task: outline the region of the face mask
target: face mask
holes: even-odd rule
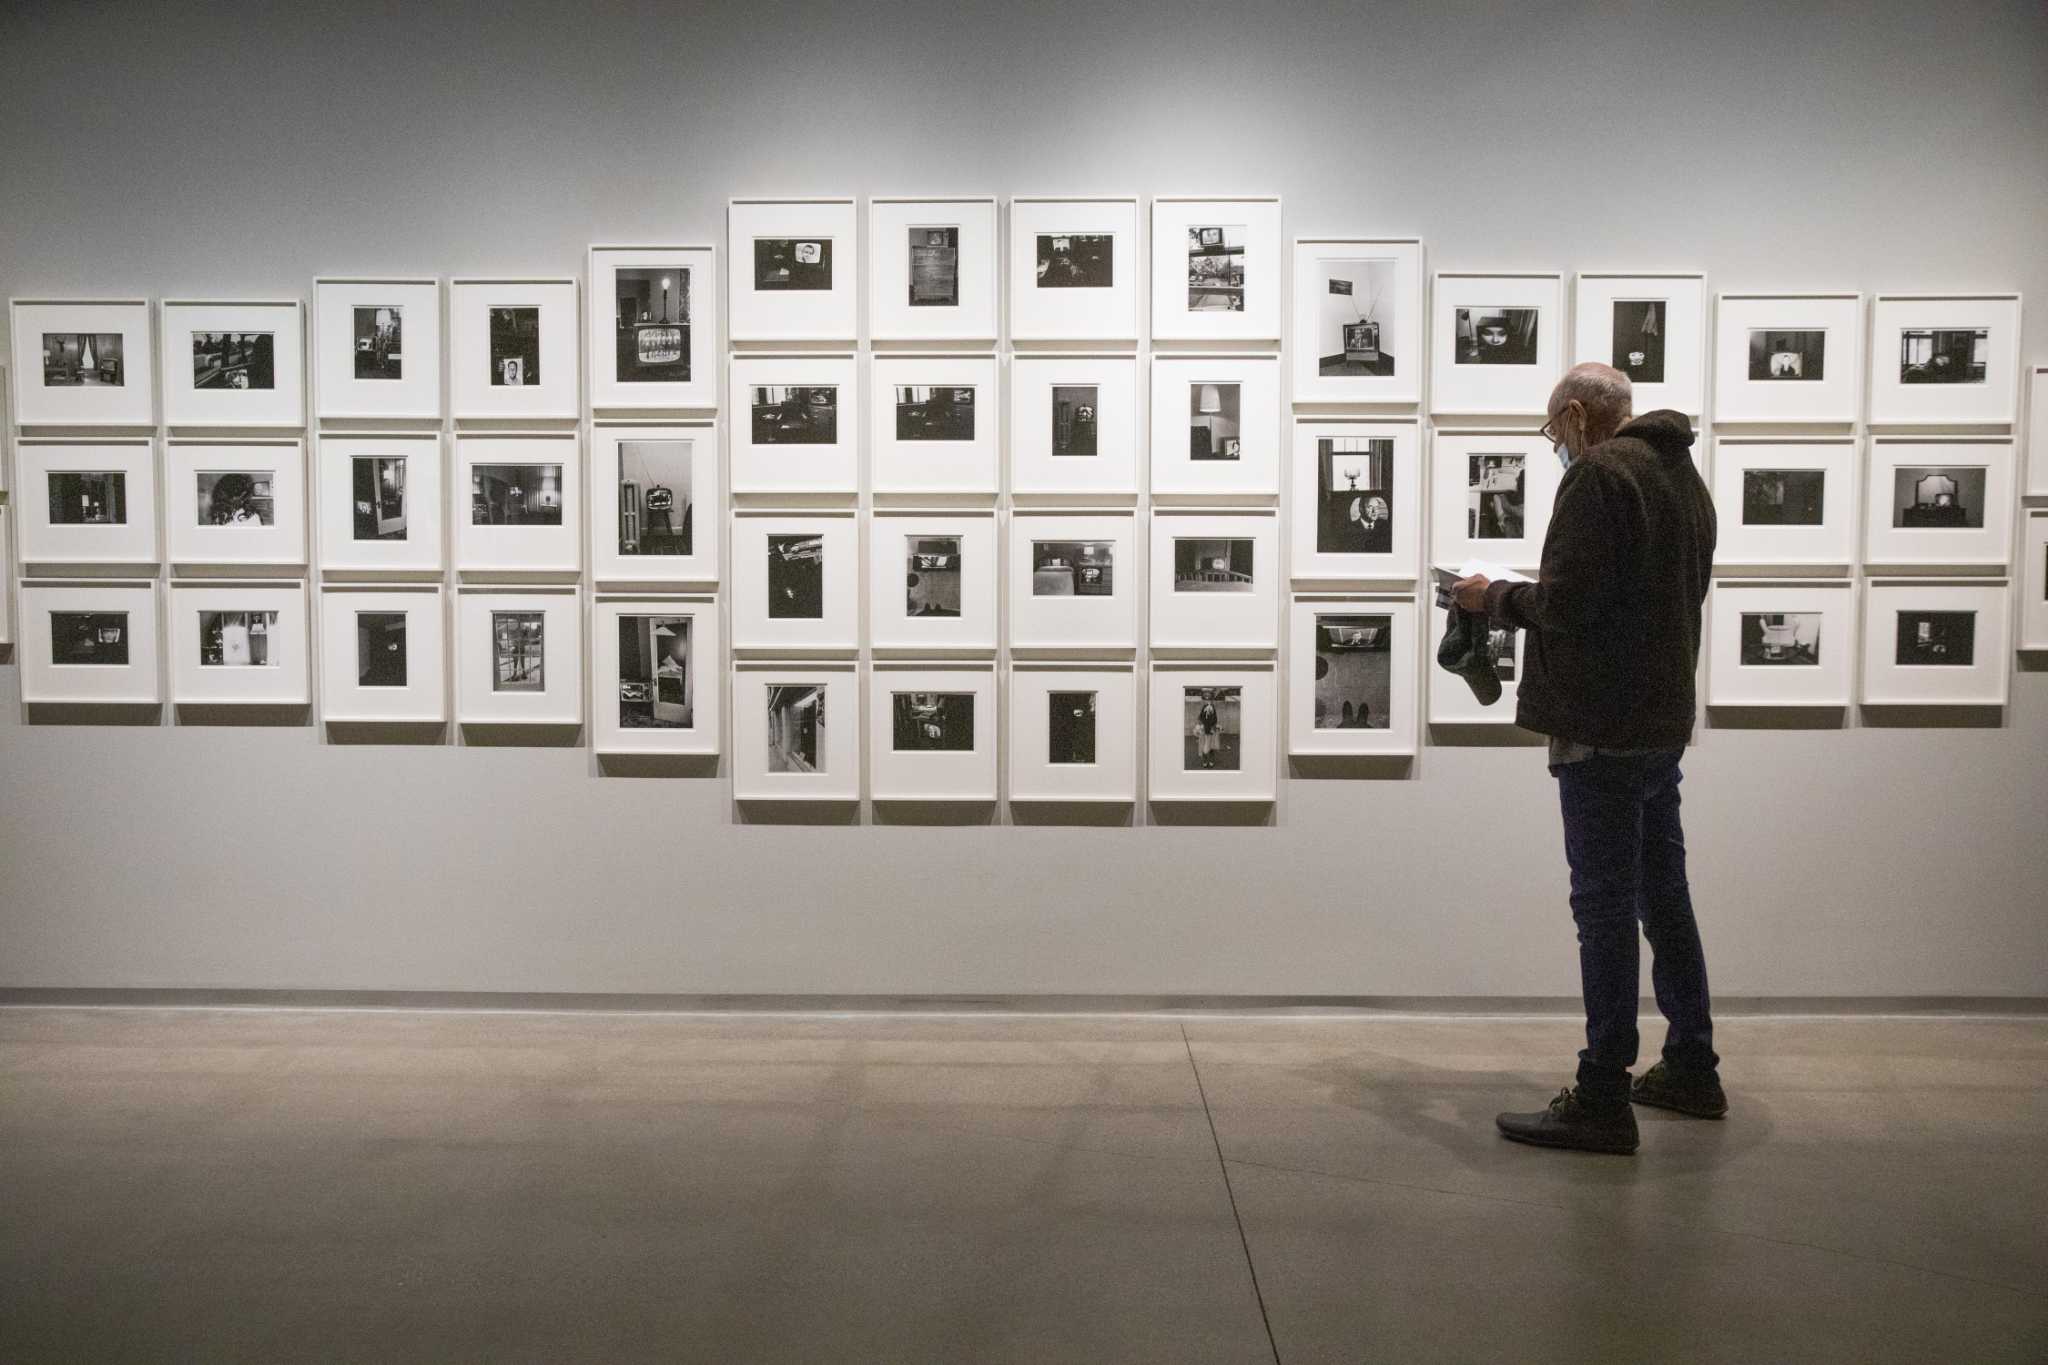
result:
[[[1553,447],[1561,468],[1568,468],[1572,460],[1572,456],[1567,445],[1562,442],[1557,442]]]

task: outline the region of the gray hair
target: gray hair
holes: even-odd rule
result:
[[[1624,421],[1632,415],[1632,386],[1628,377],[1615,367],[1597,362],[1584,362],[1570,368],[1558,383],[1552,395],[1553,410],[1559,410],[1571,400],[1579,401],[1595,424]]]

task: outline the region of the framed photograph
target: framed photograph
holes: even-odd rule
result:
[[[877,800],[994,802],[998,791],[996,745],[998,727],[996,674],[992,665],[922,667],[877,662],[869,673],[870,798]]]
[[[1705,387],[1706,292],[1704,275],[1698,272],[1656,272],[1636,274],[1594,272],[1577,275],[1575,363],[1593,361],[1609,364],[1630,377],[1636,414],[1670,408],[1696,420],[1704,413]]]
[[[1490,643],[1496,662],[1496,674],[1502,685],[1501,697],[1491,705],[1481,705],[1464,678],[1447,671],[1435,662],[1446,629],[1447,613],[1443,608],[1426,611],[1430,624],[1423,657],[1427,676],[1428,722],[1432,725],[1460,726],[1477,725],[1514,725],[1517,693],[1522,661],[1524,631],[1496,624],[1492,627]],[[1533,566],[1522,571],[1534,574]]]
[[[573,431],[554,433],[455,436],[456,486],[461,491],[455,511],[455,566],[460,573],[543,575],[575,575],[582,570],[580,437]]]
[[[156,421],[151,311],[146,300],[59,300],[12,299],[10,312],[15,386],[15,421],[21,426],[152,426]]]
[[[648,247],[596,245],[589,250],[588,272],[591,306],[587,312],[591,407],[598,411],[715,408],[718,404],[717,364],[718,342],[715,248],[708,246]]]
[[[1105,657],[1134,654],[1137,647],[1141,577],[1135,517],[1129,513],[1072,514],[1019,509],[1009,518],[1008,623],[1013,656]]]
[[[450,281],[453,416],[457,419],[575,419],[581,415],[580,325],[577,282],[572,278],[469,278]]]
[[[1849,566],[1856,560],[1855,521],[1860,464],[1858,439],[1850,437],[1722,437],[1716,437],[1712,484],[1718,519],[1717,567],[1756,566]]]
[[[2029,466],[2026,491],[2028,497],[2048,497],[2048,365],[2033,367],[2030,378],[2029,419]]]
[[[819,199],[733,199],[728,203],[728,338],[735,343],[774,341],[832,341],[854,343],[858,333],[857,297],[858,255],[855,204],[852,198]]]
[[[167,554],[172,564],[296,567],[307,563],[304,449],[302,440],[189,440],[173,438],[165,446]]]
[[[1873,580],[1864,589],[1865,619],[1861,701],[1867,705],[2006,705],[2010,670],[2008,583],[2001,580]]]
[[[1878,436],[1871,441],[1867,489],[1865,563],[1870,566],[1954,565],[2007,570],[2011,551],[2014,445],[2009,438],[1941,439]]]
[[[593,602],[593,747],[597,753],[646,754],[717,754],[719,750],[724,670],[717,600],[710,597],[659,597],[599,593]]]
[[[301,427],[305,424],[304,333],[301,303],[296,300],[161,302],[161,378],[167,427]]]
[[[1152,204],[1152,334],[1154,341],[1280,341],[1282,334],[1283,267],[1282,206],[1278,196],[1225,196],[1217,197],[1157,197]]]
[[[1155,663],[1150,670],[1148,799],[1157,802],[1271,802],[1277,793],[1277,712],[1275,671],[1270,664],[1224,663]]]
[[[1100,802],[1129,804],[1136,800],[1138,733],[1136,673],[1132,665],[1021,664],[1012,669],[1008,680],[1008,730],[1006,742],[1009,799],[1014,802]]]
[[[733,355],[728,365],[732,492],[736,494],[855,495],[859,486],[858,387],[856,358],[852,355],[748,354]]]
[[[1872,306],[1870,421],[1874,426],[2011,426],[2018,422],[2021,321],[2021,297],[2017,294],[1988,295],[1877,295]]]
[[[874,341],[995,342],[998,332],[997,210],[993,196],[922,198],[875,197],[869,200],[868,252],[870,263],[869,332]]]
[[[1010,489],[1015,498],[1040,500],[1073,499],[1135,500],[1138,486],[1137,399],[1138,360],[1132,356],[1069,354],[1018,354],[1010,362]]]
[[[601,584],[714,584],[719,580],[722,501],[719,492],[719,452],[715,420],[658,424],[593,422],[591,437],[591,550],[594,579]]]
[[[782,662],[737,662],[732,669],[733,795],[736,801],[858,801],[860,795],[861,731],[859,683],[856,665]]]
[[[1722,293],[1716,297],[1715,423],[1809,423],[1848,425],[1858,420],[1862,390],[1862,295],[1854,292],[1774,294]]]
[[[1551,391],[1564,369],[1562,275],[1556,272],[1500,273],[1438,272],[1433,281],[1433,334],[1430,407],[1436,414],[1543,416]]]
[[[19,589],[19,646],[21,700],[25,703],[154,705],[162,703],[158,658],[156,583],[106,580],[87,583],[22,583]]]
[[[438,432],[378,435],[321,435],[316,451],[319,519],[319,553],[323,571],[330,575],[437,576],[443,571],[443,446]]]
[[[871,359],[872,486],[876,494],[967,494],[995,496],[1000,487],[1001,415],[998,360],[993,356],[877,355]]]
[[[577,726],[582,722],[583,657],[581,638],[582,613],[578,591],[567,586],[513,590],[463,589],[456,593],[456,718],[460,724]]]
[[[966,654],[994,656],[998,643],[996,518],[992,511],[951,514],[879,512],[874,512],[868,528],[870,556],[868,638],[874,653],[940,658]]]
[[[166,629],[170,632],[171,698],[177,704],[244,704],[299,706],[310,704],[307,588],[302,584],[198,584],[176,581],[170,585]]]
[[[2020,649],[2032,651],[2048,650],[2048,508],[2031,508],[2026,511],[2022,529],[2022,590],[2024,594],[2020,616]]]
[[[1276,497],[1279,490],[1280,446],[1280,363],[1277,355],[1158,355],[1151,363],[1151,484],[1155,498],[1213,500]]]
[[[1707,705],[1715,707],[1848,707],[1857,652],[1856,586],[1848,579],[1811,579],[1795,581],[1723,580],[1713,586],[1709,604]]]
[[[1358,404],[1413,406],[1421,403],[1424,360],[1424,245],[1418,238],[1297,238],[1294,245],[1294,401],[1307,405]]]
[[[445,603],[439,583],[404,586],[326,587],[321,591],[321,719],[328,724],[441,724],[447,720]]]
[[[1138,201],[1135,197],[1061,198],[1023,196],[1009,200],[1009,338],[1015,342],[1135,342],[1139,334],[1137,302],[1140,274]]]
[[[1413,593],[1397,595],[1298,596],[1290,606],[1289,646],[1288,753],[1292,755],[1411,755],[1416,752],[1418,728],[1417,670],[1419,645],[1416,601]]]
[[[16,443],[16,486],[10,500],[20,508],[20,554],[23,565],[70,564],[139,565],[159,562],[156,509],[155,443],[150,437],[75,439],[20,438]]]
[[[1218,514],[1154,511],[1151,526],[1151,630],[1153,654],[1269,653],[1278,647],[1279,584],[1284,576],[1280,561],[1278,516],[1273,511]]]
[[[1475,558],[1511,567],[1538,564],[1562,470],[1550,444],[1534,433],[1506,431],[1437,431],[1430,456],[1433,464],[1431,561],[1447,568]]]
[[[1421,430],[1416,419],[1356,419],[1316,417],[1296,421],[1293,432],[1293,575],[1296,581],[1413,580],[1419,569],[1421,537]]]
[[[859,644],[860,575],[857,519],[852,511],[791,513],[742,510],[732,516],[732,646],[738,652],[854,654]]]
[[[324,278],[314,281],[314,348],[315,410],[321,419],[386,420],[438,420],[442,414],[442,300],[438,277],[388,279]]]

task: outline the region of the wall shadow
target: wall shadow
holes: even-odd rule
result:
[[[821,826],[852,826],[860,823],[860,803],[854,799],[785,801],[753,799],[736,799],[733,803],[736,824],[748,825]]]
[[[1229,801],[1193,802],[1153,801],[1148,807],[1152,824],[1164,827],[1228,826],[1233,827],[1277,827],[1277,804],[1271,801]]]
[[[1416,757],[1412,755],[1297,755],[1290,758],[1290,777],[1312,780],[1408,780],[1416,777]]]
[[[162,722],[164,709],[161,703],[64,703],[39,702],[22,704],[25,723],[35,725],[159,726]]]
[[[578,724],[541,724],[469,723],[461,726],[462,742],[469,747],[507,747],[574,748],[582,745],[582,725]]]
[[[446,722],[350,721],[327,721],[326,734],[329,743],[342,746],[403,745],[439,745],[448,742],[448,726]]]
[[[951,826],[955,827],[990,826],[996,823],[998,804],[993,800],[958,801],[879,798],[872,802],[873,822],[879,826]]]
[[[1865,704],[1860,711],[1863,725],[1872,728],[1955,728],[1959,729],[2003,728],[2005,723],[2005,707],[1995,705],[1884,704]]]
[[[310,723],[312,710],[310,704],[268,704],[181,703],[175,707],[175,722],[182,726],[207,727],[290,728],[302,727]]]
[[[1463,723],[1432,723],[1427,726],[1431,743],[1448,747],[1500,747],[1519,748],[1547,746],[1547,737],[1511,724]]]
[[[635,779],[703,779],[719,777],[720,756],[715,754],[600,754],[595,757],[599,776]]]
[[[1709,729],[1748,730],[1836,730],[1846,728],[1849,708],[1842,706],[1707,706],[1706,711]]]
[[[1105,828],[1130,828],[1136,825],[1136,807],[1133,801],[1014,801],[1010,803],[1011,823],[1020,826],[1059,826]]]

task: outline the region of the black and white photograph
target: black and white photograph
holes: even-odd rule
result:
[[[1097,694],[1092,691],[1055,691],[1048,693],[1048,763],[1057,766],[1089,766],[1096,763]]]
[[[892,693],[893,747],[898,752],[936,751],[965,752],[974,749],[974,694],[931,691],[913,691]]]
[[[540,385],[540,308],[536,306],[496,306],[489,309],[489,379],[491,387],[526,387]]]
[[[1241,384],[1237,382],[1193,382],[1189,386],[1190,459],[1197,461],[1238,461],[1241,457]]]
[[[1500,539],[1521,539],[1525,533],[1526,456],[1518,453],[1476,454],[1468,457],[1468,538],[1475,540]]]
[[[355,617],[357,648],[357,685],[366,688],[404,688],[407,684],[407,614],[403,612],[357,612]]]
[[[911,617],[959,618],[962,613],[962,542],[959,536],[912,536],[906,537],[906,614]]]
[[[545,613],[534,611],[492,611],[493,658],[492,691],[502,693],[538,693],[544,690]]]
[[[563,514],[563,466],[558,463],[528,464],[475,464],[471,466],[471,524],[478,526],[561,526]]]
[[[1183,687],[1184,770],[1236,771],[1241,767],[1242,690],[1239,686]]]
[[[692,555],[694,502],[692,497],[693,443],[685,439],[623,439],[618,442],[617,551],[622,556]]]
[[[1819,667],[1822,613],[1763,613],[1743,612],[1740,619],[1739,661],[1744,667]]]
[[[959,270],[960,230],[957,225],[913,225],[908,228],[908,306],[913,307],[952,307],[959,305]]]
[[[1114,284],[1114,235],[1106,233],[1038,233],[1036,237],[1035,279],[1038,288],[1112,288]]]
[[[1489,629],[1489,645],[1495,659],[1495,672],[1498,679],[1504,684],[1516,681],[1519,630],[1502,626],[1496,624]]]
[[[1245,248],[1247,233],[1245,224],[1230,225],[1191,225],[1188,229],[1188,309],[1192,312],[1243,312],[1245,305]]]
[[[753,244],[755,290],[769,292],[828,291],[833,287],[833,241],[828,238],[755,238]]]
[[[1393,618],[1385,614],[1317,615],[1314,697],[1314,721],[1316,729],[1385,729],[1391,726],[1392,650]]]
[[[1248,593],[1254,590],[1254,539],[1180,538],[1174,539],[1174,593]]]
[[[768,685],[767,690],[767,771],[771,773],[816,774],[825,772],[826,687],[815,684]]]
[[[1663,383],[1665,378],[1665,336],[1668,323],[1668,302],[1660,299],[1617,299],[1612,302],[1612,339],[1610,363],[1636,383]]]
[[[1897,666],[1943,666],[1966,667],[1974,665],[1975,611],[1919,611],[1903,610],[1898,613],[1895,662]]]
[[[125,470],[51,470],[48,475],[48,514],[51,525],[124,525],[127,521]]]
[[[1109,541],[1032,541],[1032,593],[1033,597],[1094,596],[1113,596],[1114,543]]]
[[[353,538],[358,541],[403,541],[407,539],[407,460],[396,456],[354,456],[352,462]]]
[[[895,434],[898,441],[972,441],[975,435],[976,391],[974,386],[921,386],[899,385],[895,387]]]
[[[1464,365],[1534,365],[1538,363],[1539,309],[1498,306],[1457,307],[1454,316],[1455,342],[1454,363]]]
[[[42,339],[43,380],[45,387],[121,387],[125,385],[124,338],[120,333],[43,333]]]
[[[196,473],[197,524],[203,526],[270,526],[275,525],[274,470],[205,471]]]
[[[272,649],[278,615],[277,611],[202,611],[197,614],[200,637],[199,663],[203,667],[272,667],[278,664]]]
[[[1743,472],[1742,523],[1753,526],[1817,526],[1823,524],[1826,471],[1821,469],[1748,469]]]
[[[824,544],[822,536],[798,534],[771,534],[766,537],[768,608],[769,619],[823,620],[823,566]]]
[[[1816,382],[1825,379],[1825,330],[1752,329],[1749,334],[1749,354],[1748,377],[1751,382]]]
[[[1097,433],[1098,385],[1055,385],[1051,386],[1051,456],[1056,457],[1093,457],[1098,454]]]
[[[354,377],[358,380],[403,380],[403,309],[399,306],[356,305],[352,310],[354,365]]]
[[[752,443],[756,445],[831,445],[838,441],[838,391],[835,385],[811,385],[807,386],[753,386],[750,399]]]
[[[1893,470],[1893,526],[1897,528],[1928,529],[1979,529],[1985,525],[1986,467],[1945,467],[1899,466]]]
[[[617,380],[622,383],[688,382],[691,378],[691,270],[688,266],[620,267],[613,271],[615,302],[615,359]]]
[[[1317,289],[1318,313],[1317,333],[1318,373],[1321,377],[1387,377],[1397,374],[1398,357],[1386,347],[1393,338],[1397,261],[1388,257],[1356,259],[1325,259],[1317,262],[1320,287],[1309,281],[1308,288]]]
[[[1901,384],[1979,384],[1987,382],[1989,353],[1988,329],[1906,329],[1901,332],[1900,379]]]
[[[1393,540],[1394,440],[1388,437],[1323,438],[1317,441],[1318,510],[1316,549],[1318,553],[1391,553]]]
[[[120,611],[80,612],[55,611],[50,613],[52,664],[64,666],[128,666],[129,660],[128,613]]]
[[[621,729],[689,729],[694,726],[695,695],[690,664],[692,618],[682,615],[620,615],[619,620],[619,722]]]
[[[200,390],[273,390],[275,385],[274,334],[268,332],[192,332],[193,386]]]

